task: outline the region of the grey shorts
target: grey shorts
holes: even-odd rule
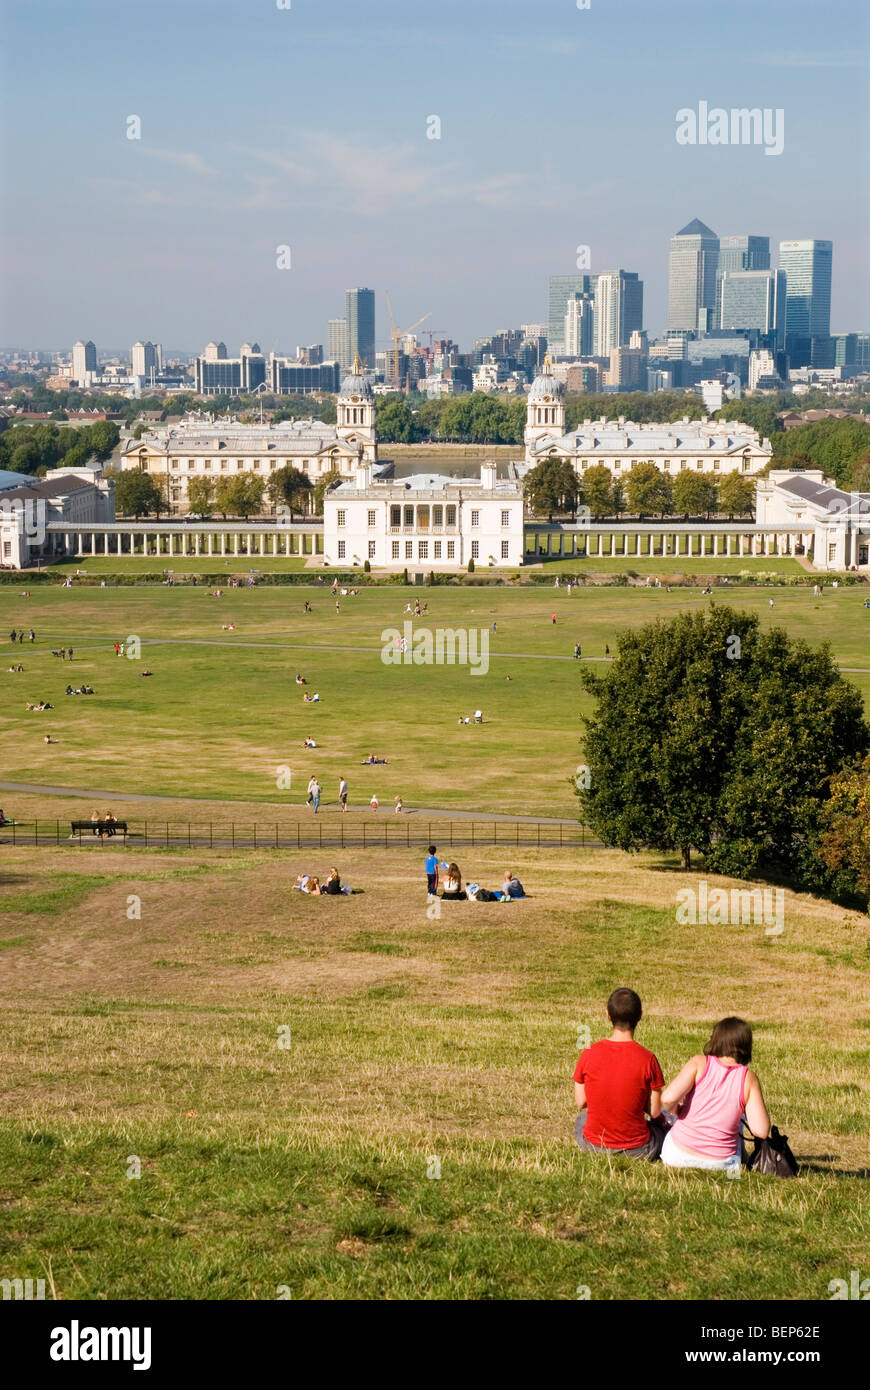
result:
[[[574,1133],[579,1148],[584,1152],[601,1155],[616,1155],[653,1162],[659,1160],[665,1133],[664,1128],[654,1124],[648,1126],[650,1137],[645,1144],[632,1148],[609,1148],[593,1144],[586,1140],[584,1132],[586,1120],[585,1111],[577,1115]]]

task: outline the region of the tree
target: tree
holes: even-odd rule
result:
[[[703,475],[695,471],[686,469],[676,475],[673,485],[673,497],[675,511],[687,519],[691,515],[699,515],[702,509],[701,504],[703,500],[702,487]]]
[[[112,421],[97,421],[88,429],[90,449],[100,462],[104,462],[110,457],[117,446],[120,438],[120,432],[117,424]]]
[[[718,488],[718,506],[720,511],[726,513],[730,518],[736,515],[744,516],[753,512],[755,500],[755,483],[753,478],[736,473],[728,473],[721,478]]]
[[[825,782],[870,748],[860,692],[842,677],[827,646],[815,649],[775,628],[762,634],[756,616],[712,603],[707,614],[686,614],[622,634],[617,657],[605,674],[582,673],[583,686],[598,699],[596,711],[586,721],[585,760],[589,768],[589,786],[578,791],[584,820],[606,844],[629,850],[678,848],[688,869],[692,850],[703,853],[709,870],[746,878],[766,870],[792,873],[808,881],[819,875],[813,848],[826,795]]]
[[[157,481],[146,472],[136,469],[125,469],[117,476],[114,486],[114,495],[116,510],[120,515],[138,517],[155,513],[159,516],[163,506],[163,494]]]
[[[313,493],[314,508],[316,513],[323,514],[324,500],[326,493],[343,480],[341,474],[336,470],[331,470],[325,474],[321,475],[314,486]]]
[[[235,497],[233,484],[235,480],[228,476],[222,476],[216,482],[214,496],[215,505],[224,520],[233,513]]]
[[[201,517],[206,517],[211,515],[214,498],[214,483],[213,479],[205,477],[191,479],[188,484],[188,501],[190,512]]]
[[[613,507],[613,481],[609,470],[602,464],[595,464],[582,474],[582,488],[584,503],[588,507],[592,517],[605,517],[611,514]]]
[[[663,474],[653,463],[639,462],[632,467],[626,484],[628,503],[631,511],[641,517],[645,514],[660,512],[662,516],[673,507],[672,486],[670,478]]]
[[[845,893],[861,893],[866,904],[870,896],[870,757],[831,778],[829,799],[822,808],[818,855],[825,868],[834,876],[835,886]]]
[[[271,473],[267,484],[268,496],[275,507],[285,505],[290,509],[291,519],[294,510],[303,510],[311,492],[312,483],[305,473],[290,465],[286,465]]]
[[[543,460],[526,476],[525,493],[532,509],[538,515],[546,514],[551,522],[554,513],[569,511],[575,513],[580,489],[576,472],[568,459],[555,456]]]
[[[254,473],[244,472],[236,475],[233,480],[232,501],[235,514],[240,517],[246,519],[261,512],[265,490],[265,482]]]
[[[386,442],[416,443],[423,439],[425,431],[418,421],[408,402],[402,395],[377,398],[375,416],[378,437]]]
[[[851,485],[854,490],[861,492],[870,491],[870,451],[855,460],[852,466],[852,476]]]

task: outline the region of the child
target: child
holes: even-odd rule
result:
[[[395,799],[395,813],[398,814],[403,811],[403,804],[401,796],[397,796]]]
[[[428,846],[427,853],[425,860],[425,869],[427,880],[427,895],[430,899],[437,896],[438,876],[438,868],[437,851],[436,846],[433,844]]]
[[[370,804],[372,812],[376,812],[379,804],[377,796],[373,793]]]
[[[575,1137],[581,1150],[592,1154],[613,1153],[653,1161],[659,1158],[665,1131],[657,1124],[647,1124],[646,1115],[654,1122],[661,1113],[661,1093],[665,1082],[656,1056],[634,1041],[634,1032],[642,1016],[641,1000],[634,990],[618,987],[607,1001],[607,1014],[612,1027],[612,1035],[585,1049],[579,1058],[574,1074],[576,1103],[579,1112],[575,1127]]]

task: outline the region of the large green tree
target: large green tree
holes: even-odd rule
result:
[[[632,467],[626,481],[627,500],[630,511],[640,516],[647,514],[659,513],[663,516],[673,509],[673,488],[670,478],[659,470],[652,462],[639,462]]]
[[[570,461],[565,458],[554,456],[543,460],[532,469],[525,479],[525,494],[533,511],[539,515],[547,515],[551,521],[554,513],[575,512],[580,491],[578,477]]]
[[[707,613],[686,614],[622,634],[616,659],[605,673],[582,672],[583,685],[598,700],[594,714],[584,721],[589,786],[579,789],[582,817],[606,843],[629,851],[647,847],[679,850],[687,868],[693,851],[701,852],[710,870],[746,878],[765,870],[787,871],[809,882],[818,877],[814,848],[828,780],[870,747],[860,692],[842,677],[827,646],[814,649],[777,628],[762,633],[755,615],[712,603]]]
[[[842,771],[831,780],[830,798],[822,808],[818,855],[824,865],[836,878],[838,886],[843,892],[861,894],[866,904],[870,898],[870,756],[862,762]]]
[[[614,483],[609,470],[602,464],[595,464],[582,474],[582,489],[583,499],[593,518],[602,518],[614,514]]]
[[[136,469],[127,469],[120,472],[114,480],[114,496],[116,511],[119,515],[137,517],[153,514],[159,515],[163,505],[163,494],[159,483],[146,472]]]
[[[731,517],[748,515],[753,511],[755,503],[755,483],[753,478],[736,473],[728,473],[721,478],[718,488],[718,509]]]
[[[290,508],[291,518],[294,510],[303,511],[306,505],[312,489],[311,481],[304,472],[290,465],[285,465],[270,474],[267,485],[268,496],[275,507],[284,506]]]
[[[214,502],[214,479],[207,477],[193,477],[189,482],[187,492],[189,509],[192,514],[204,517],[211,515]]]

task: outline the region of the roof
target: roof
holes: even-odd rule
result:
[[[32,481],[30,476],[21,473],[5,470],[0,470],[0,492],[5,492],[9,489],[28,484]]]
[[[697,218],[695,218],[685,227],[674,235],[679,236],[699,236],[718,239],[717,234]]]
[[[54,497],[67,495],[94,486],[93,481],[73,475],[61,479],[45,480],[33,479],[28,481],[26,486],[21,486],[7,490],[2,493],[2,501],[13,500],[29,501],[41,498],[47,500]]]
[[[761,442],[756,431],[751,426],[741,426],[740,422],[675,422],[671,424],[622,422],[613,421],[580,427],[561,436],[549,435],[532,447],[539,453],[555,445],[570,453],[619,453],[689,455],[708,453],[741,453],[748,447],[770,454],[769,441]]]
[[[870,493],[848,493],[830,485],[818,483],[807,477],[797,474],[776,482],[777,487],[833,515],[870,515]]]

